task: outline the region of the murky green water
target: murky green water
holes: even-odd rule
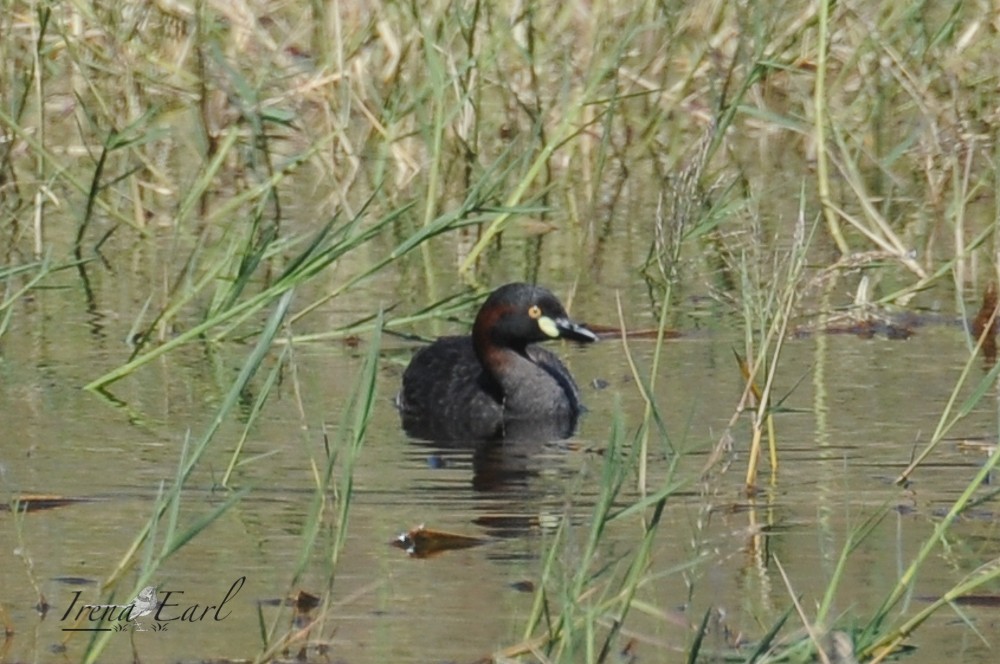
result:
[[[697,624],[709,607],[725,612],[712,647],[759,637],[798,596],[807,613],[816,610],[849,533],[886,502],[893,509],[851,557],[835,603],[835,614],[865,618],[875,609],[983,459],[946,444],[903,490],[891,482],[933,430],[969,351],[960,326],[928,326],[906,342],[829,335],[788,341],[776,392],[788,395],[776,423],[782,466],[775,483],[750,502],[742,490],[749,431],[744,419],[735,429],[735,454],[729,470],[703,483],[697,478],[738,402],[742,384],[731,350],[743,346],[736,325],[684,301],[676,317],[686,334],[667,345],[657,390],[686,487],[670,500],[656,548],[653,580],[640,589],[646,610],[637,610],[628,626],[642,661],[662,661],[663,653],[682,652],[692,634],[677,623]],[[569,513],[571,539],[583,544],[612,420],[619,408],[628,427],[636,426],[643,410],[619,341],[556,348],[582,385],[589,412],[572,440],[509,450],[490,459],[405,439],[391,401],[413,344],[387,335],[381,352],[376,413],[356,469],[348,538],[332,591],[333,609],[315,635],[336,662],[472,661],[520,641],[533,596],[518,584],[537,581],[554,526]],[[89,603],[149,516],[160,485],[173,479],[185,437],[204,431],[249,348],[237,344],[187,346],[112,387],[117,403],[80,390],[81,385],[125,358],[124,338],[147,292],[138,283],[109,279],[96,290],[98,307],[89,311],[76,273],[64,272],[55,285],[18,304],[0,348],[0,471],[4,497],[34,492],[81,499],[80,503],[22,515],[0,514],[0,603],[7,628],[5,661],[75,661],[88,635],[64,631],[76,591]],[[125,661],[134,647],[144,663],[251,657],[259,650],[258,609],[268,621],[289,589],[313,497],[316,469],[324,465],[323,430],[337,437],[337,424],[367,349],[364,337],[357,346],[336,342],[296,344],[293,358],[249,438],[234,484],[250,490],[241,501],[164,565],[155,578],[161,593],[171,590],[177,616],[192,604],[214,607],[241,576],[246,580],[223,617],[172,621],[164,632],[117,633],[101,661]],[[920,606],[997,553],[1000,531],[992,502],[960,522],[919,578],[910,606]],[[620,293],[630,327],[649,327],[652,319],[642,285],[621,269],[580,284],[572,304],[574,317],[596,324],[616,325],[616,293]],[[991,644],[978,640],[957,613],[941,612],[917,632],[915,661],[993,662]],[[382,305],[412,311],[424,302],[392,275],[353,291],[310,324],[317,328],[363,317]],[[212,511],[227,495],[212,488],[224,470],[243,426],[227,421],[208,462],[196,471],[183,502],[182,525]],[[388,544],[395,536],[418,525],[487,539],[485,545],[416,560]],[[609,563],[628,553],[639,537],[634,523],[611,531],[600,554]],[[962,615],[989,639],[1000,626],[995,608],[962,607]],[[323,595],[326,560],[315,554],[295,588]],[[961,424],[957,435],[978,436],[995,430],[996,413],[984,407]],[[540,280],[564,296],[572,287],[563,267],[541,260]],[[653,343],[634,339],[631,344],[640,371],[649,371]],[[656,451],[651,468],[653,487],[662,480],[666,459]],[[51,608],[44,619],[36,614],[33,580]],[[558,564],[574,569],[572,545]],[[461,323],[440,323],[440,332],[461,330]]]

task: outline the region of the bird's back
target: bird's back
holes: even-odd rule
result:
[[[493,438],[502,426],[503,413],[502,396],[497,386],[491,384],[476,355],[470,337],[451,336],[441,338],[416,353],[403,375],[402,388],[396,400],[404,419],[404,426],[408,432],[416,428],[437,430],[437,435],[417,435],[428,438]]]

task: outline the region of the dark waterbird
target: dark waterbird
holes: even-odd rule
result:
[[[560,438],[570,435],[583,408],[578,387],[567,369],[554,354],[536,344],[543,341],[560,338],[590,343],[598,339],[594,333],[571,320],[559,300],[547,289],[523,283],[512,283],[499,288],[490,295],[477,313],[471,336],[442,337],[416,353],[403,375],[402,389],[396,398],[405,429],[411,436],[434,440],[463,440],[476,441],[518,438]]]

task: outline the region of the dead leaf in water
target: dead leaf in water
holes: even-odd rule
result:
[[[972,323],[972,333],[975,341],[982,339],[981,349],[986,362],[991,365],[996,364],[997,354],[997,344],[996,340],[1000,326],[998,319],[998,295],[996,282],[990,282],[983,295],[983,301],[980,309]]]
[[[11,503],[0,505],[0,511],[12,511],[15,509],[20,512],[31,512],[46,509],[51,509],[80,503],[91,502],[89,499],[81,498],[69,498],[57,495],[43,494],[25,494],[15,497]]]
[[[1000,608],[1000,595],[990,594],[978,594],[976,595],[964,595],[956,598],[952,601],[957,604],[962,605],[982,607],[993,608]]]
[[[856,336],[863,339],[872,339],[879,336],[889,340],[906,340],[914,334],[914,330],[905,324],[872,318],[829,324],[822,332],[828,334],[843,334]]]
[[[978,452],[986,456],[991,456],[996,450],[997,444],[994,440],[988,439],[966,439],[955,440],[956,449],[963,452]]]
[[[528,236],[542,236],[557,230],[558,226],[552,223],[536,219],[520,219],[518,225],[519,229]]]
[[[322,598],[300,589],[297,593],[288,598],[287,603],[294,607],[297,612],[307,613],[318,606]]]
[[[1000,595],[990,594],[970,594],[957,597],[950,600],[953,604],[986,608],[1000,608]],[[916,597],[918,600],[930,603],[939,601],[940,597],[931,595],[924,595]]]
[[[427,529],[423,524],[400,535],[390,543],[394,546],[403,549],[412,557],[422,558],[438,554],[445,551],[475,547],[483,544],[487,541],[480,538],[442,531]]]
[[[597,325],[587,323],[586,327],[596,334],[600,339],[620,338],[622,334],[621,328],[616,326]],[[643,328],[645,329],[628,330],[624,331],[628,339],[637,339],[656,340],[659,332],[657,328]],[[674,339],[679,338],[683,335],[680,331],[673,329],[665,329],[663,335],[663,339]]]

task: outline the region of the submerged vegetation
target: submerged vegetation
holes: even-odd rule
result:
[[[382,333],[410,334],[423,323],[470,312],[475,292],[507,278],[622,284],[647,295],[644,319],[657,321],[653,367],[636,366],[625,334],[622,353],[646,406],[641,418],[611,424],[584,545],[569,536],[575,499],[547,543],[522,641],[497,650],[495,661],[628,662],[638,636],[627,627],[636,612],[664,619],[668,609],[642,593],[652,579],[697,568],[700,560],[655,561],[653,548],[665,507],[680,489],[715,493],[734,460],[743,461],[749,505],[780,484],[782,394],[775,394],[775,376],[802,373],[783,365],[783,345],[791,333],[823,332],[843,321],[883,321],[941,304],[920,299],[928,293],[955,293],[946,310],[965,321],[997,275],[1000,225],[1000,12],[989,0],[929,2],[436,2],[66,2],[3,0],[0,24],[0,368],[13,318],[31,315],[31,301],[45,288],[76,288],[91,313],[113,314],[121,343],[85,387],[111,404],[156,361],[191,346],[249,342],[253,347],[207,430],[185,441],[172,485],[163,487],[146,525],[105,581],[104,594],[135,595],[175,551],[210,532],[213,521],[253,490],[233,479],[234,467],[267,461],[242,456],[243,446],[281,371],[294,369],[294,347],[313,340],[338,339],[367,348],[352,398],[314,467],[315,491],[289,587],[297,588],[314,547],[324,547],[327,579],[317,627],[282,630],[261,615],[259,661],[269,661],[335,630],[323,622],[350,520],[353,469],[365,463],[364,442],[373,404]],[[709,612],[669,646],[676,661],[882,661],[912,641],[929,615],[1000,578],[1000,558],[986,562],[920,611],[902,601],[959,514],[986,499],[982,488],[1000,456],[993,454],[948,510],[874,615],[832,614],[843,567],[891,507],[866,515],[843,547],[825,596],[804,607],[791,577],[786,612],[756,633],[708,653],[720,620]],[[704,467],[694,471],[667,431],[656,383],[666,335],[688,295],[706,292],[739,322],[744,338],[732,371],[747,387],[729,406],[733,416]],[[227,497],[205,514],[184,503],[188,479],[255,374],[265,375],[218,488]],[[979,350],[995,332],[995,308],[969,342],[969,360],[926,447],[898,479],[903,484],[962,417],[996,391],[997,364],[977,378]],[[606,527],[623,521],[637,526],[633,549],[610,564],[599,555]],[[356,294],[375,284],[413,305],[358,311]],[[107,636],[87,645],[84,660],[99,661]],[[666,471],[649,472],[653,459],[668,459]]]

